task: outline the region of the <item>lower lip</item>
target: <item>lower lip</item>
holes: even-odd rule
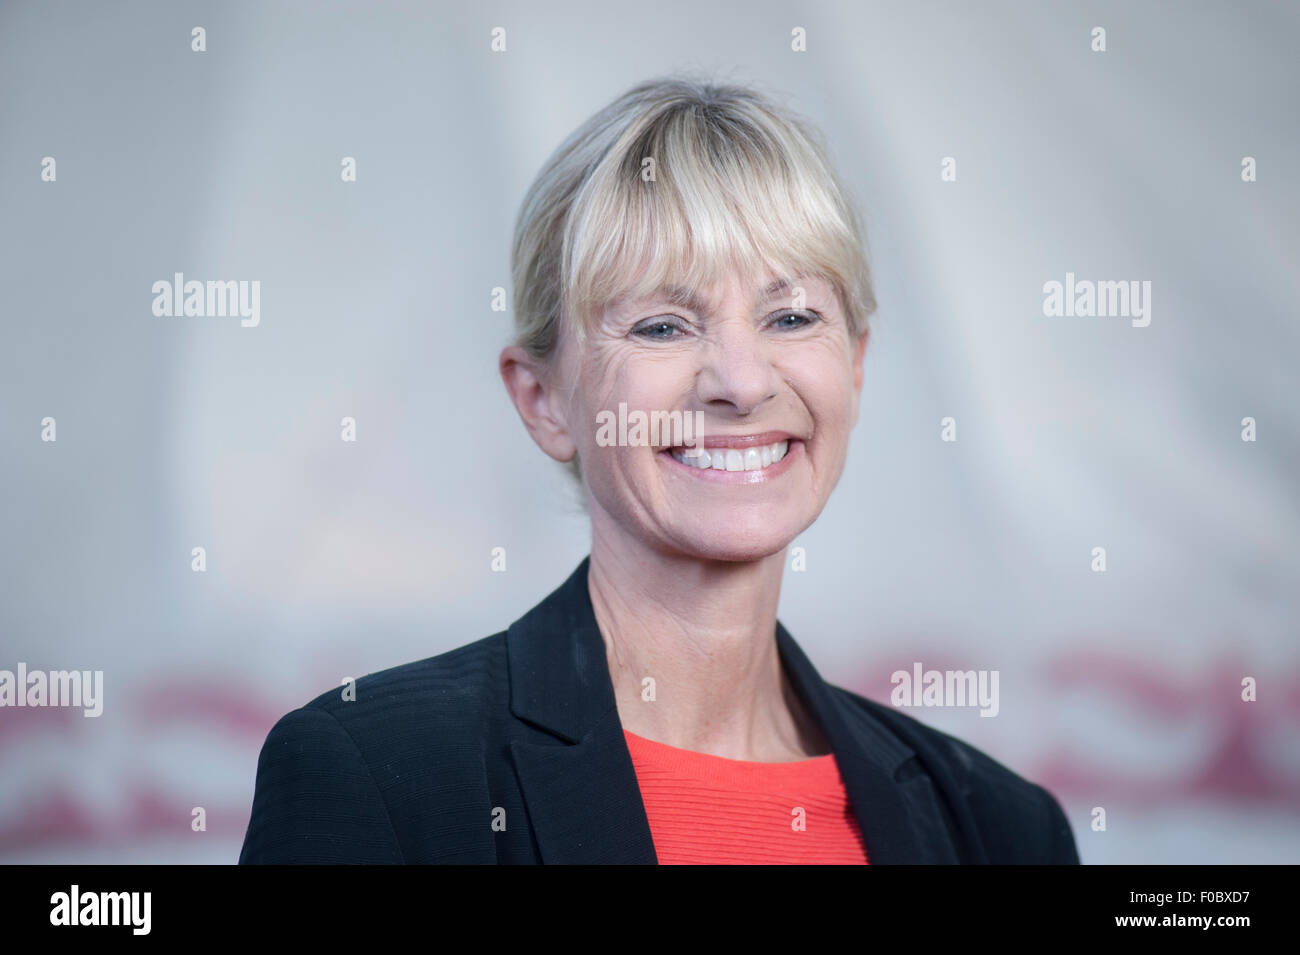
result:
[[[665,466],[701,481],[723,484],[753,484],[766,483],[778,478],[789,470],[797,459],[803,458],[804,452],[804,441],[791,439],[785,456],[779,461],[765,468],[747,471],[730,471],[711,468],[699,468],[679,462],[668,450],[659,452],[658,456],[665,461]]]

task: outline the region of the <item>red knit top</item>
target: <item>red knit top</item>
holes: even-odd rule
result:
[[[674,747],[623,730],[637,776],[659,864],[868,864],[865,847],[833,754],[791,762],[773,763],[735,760]]]

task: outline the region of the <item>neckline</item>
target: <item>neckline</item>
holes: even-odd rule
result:
[[[775,762],[740,760],[680,748],[644,737],[625,729],[623,731],[631,752],[652,759],[655,764],[694,775],[714,778],[785,779],[820,779],[840,781],[834,752],[793,761]]]

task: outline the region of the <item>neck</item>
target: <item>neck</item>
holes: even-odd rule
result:
[[[626,731],[684,749],[742,760],[785,762],[824,754],[831,750],[815,720],[807,713],[782,669],[776,641],[776,618],[785,551],[751,562],[709,561],[652,551],[628,540],[625,533],[603,534],[593,507],[593,545],[587,583],[595,616],[603,639],[620,719]]]

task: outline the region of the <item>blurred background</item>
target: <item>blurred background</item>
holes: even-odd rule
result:
[[[1282,3],[896,3],[285,3],[3,3],[0,12],[0,668],[103,670],[104,715],[54,708],[0,708],[0,862],[235,862],[248,820],[258,751],[276,718],[351,677],[433,655],[503,629],[567,577],[588,550],[588,525],[566,475],[528,439],[495,371],[512,317],[491,307],[493,288],[509,288],[509,235],[523,193],[549,153],[580,122],[635,82],[681,69],[760,86],[820,127],[864,214],[880,300],[850,462],[825,514],[801,539],[808,570],[785,578],[780,616],[827,680],[886,703],[897,668],[998,669],[1001,710],[909,709],[1049,788],[1064,804],[1085,863],[1300,862],[1300,195],[1299,6]],[[188,279],[260,281],[260,319],[154,316],[152,284],[180,272]],[[1045,317],[1043,284],[1077,279],[1151,281],[1151,320]],[[492,548],[506,548],[507,572],[491,571]],[[356,419],[356,441],[340,440],[342,418]],[[940,440],[943,418],[956,419],[957,441]],[[1245,677],[1257,680],[1257,701],[1241,701]]]

